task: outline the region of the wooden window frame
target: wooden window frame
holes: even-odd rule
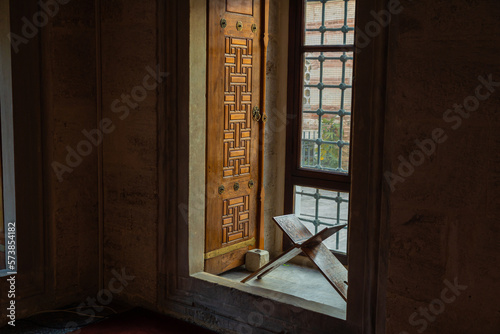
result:
[[[291,0],[290,6],[289,47],[288,71],[289,85],[287,101],[288,105],[287,114],[288,121],[287,125],[285,187],[285,200],[284,213],[289,214],[294,212],[294,186],[301,186],[324,189],[330,191],[337,191],[350,193],[351,183],[351,162],[347,174],[324,171],[301,167],[301,146],[302,110],[304,54],[308,52],[350,52],[355,53],[355,45],[305,45],[305,9],[307,0]],[[331,250],[344,265],[348,265],[348,254]],[[283,248],[285,249],[291,246],[290,240],[283,236]],[[349,162],[351,156],[352,146],[349,150]],[[352,93],[353,98],[355,89],[353,84]],[[354,108],[354,99],[351,103],[352,109]],[[352,141],[352,130],[350,136],[350,144]]]

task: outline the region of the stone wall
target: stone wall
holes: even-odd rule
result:
[[[103,117],[111,119],[116,126],[116,130],[105,138],[103,145],[103,158],[104,266],[104,285],[112,278],[112,269],[126,267],[128,273],[136,277],[122,293],[122,298],[131,303],[144,306],[156,304],[158,208],[158,149],[157,118],[159,112],[157,90],[154,86],[160,86],[150,72],[155,72],[158,64],[157,47],[157,1],[151,0],[139,2],[116,0],[114,1],[102,1],[102,71]],[[162,82],[167,78],[161,77]]]
[[[78,158],[71,151],[88,150],[78,145],[86,138],[81,131],[95,128],[97,114],[96,97],[95,20],[93,3],[85,2],[72,2],[60,9],[47,26],[41,29],[42,87],[43,139],[46,149],[44,159],[45,173],[45,223],[51,225],[53,233],[52,238],[55,247],[54,258],[54,295],[59,297],[59,303],[70,302],[82,290],[81,297],[94,292],[97,287],[97,277],[99,261],[98,246],[98,215],[97,150],[91,147],[89,155]],[[55,162],[71,167],[72,171],[58,177],[53,168]],[[18,208],[23,207],[23,203],[18,201]],[[68,166],[68,161],[73,161],[72,166]]]
[[[14,97],[16,148],[16,168],[19,235],[19,273],[17,281],[17,318],[25,317],[35,312],[83,302],[89,297],[95,298],[101,286],[107,288],[115,270],[119,272],[124,268],[127,274],[137,276],[116,299],[151,308],[156,305],[157,287],[158,144],[157,127],[158,107],[156,74],[158,61],[157,22],[157,1],[130,2],[126,1],[71,1],[41,12],[35,0],[11,5],[12,32],[22,35],[23,16],[29,21],[37,11],[51,18],[27,42],[19,44],[19,53],[13,53]],[[25,181],[32,179],[39,181],[42,189]],[[0,305],[6,305],[6,295],[1,293]],[[39,146],[38,151],[25,151],[26,147]],[[41,165],[31,164],[39,155]],[[5,280],[1,280],[1,291],[5,291]],[[5,323],[4,312],[1,312],[0,323]],[[124,106],[130,104],[130,111],[127,115]]]
[[[426,1],[403,1],[404,10],[394,20],[390,28],[387,88],[387,104],[384,160],[387,170],[397,175],[399,166],[405,178],[394,182],[394,192],[387,183],[385,196],[388,200],[388,222],[390,238],[387,242],[390,250],[387,289],[387,333],[416,332],[435,333],[497,333],[500,328],[499,290],[496,286],[500,280],[499,267],[500,249],[498,245],[500,203],[498,199],[500,174],[499,166],[500,86],[494,87],[495,93],[482,88],[480,94],[492,94],[475,106],[476,87],[482,84],[477,77],[493,74],[493,81],[500,82],[500,68],[498,58],[500,50],[500,31],[498,23],[500,5],[498,1]],[[423,150],[414,142],[430,139],[435,128],[443,130],[436,133],[443,143],[426,145],[430,155],[425,154],[425,160],[420,166],[418,150]],[[459,285],[467,286],[455,299],[445,280],[453,283],[456,278]],[[463,114],[446,111],[462,104],[467,97],[467,109]],[[399,156],[418,165],[407,170],[401,164]],[[420,307],[430,309],[428,318],[419,311]]]

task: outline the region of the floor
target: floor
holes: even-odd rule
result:
[[[186,333],[201,334],[215,334],[215,332],[209,330],[184,321],[138,308],[115,316],[114,317],[90,326],[84,328],[78,333],[83,334],[169,334],[182,334]]]
[[[127,311],[111,314],[90,324],[85,324],[84,319],[73,314],[65,312],[52,312],[41,314],[25,319],[16,320],[16,327],[6,326],[0,329],[0,333],[5,334],[16,334],[20,333],[33,334],[112,334],[179,334],[187,333],[208,334],[216,334],[214,332],[187,322],[139,308],[135,308]],[[80,324],[82,326],[75,329],[68,329],[68,324],[73,322]]]
[[[261,279],[255,279],[245,284],[300,298],[308,302],[317,304],[319,310],[324,310],[327,314],[345,319],[346,303],[319,271],[320,270],[292,264],[285,264]],[[224,273],[218,276],[235,281],[240,281],[252,273],[245,270],[244,265]]]
[[[87,314],[94,314],[96,317],[90,317],[86,314],[75,314],[74,312],[78,311],[78,304],[69,305],[61,309],[41,312],[33,315],[28,318],[20,319],[16,319],[15,327],[7,325],[0,329],[0,334],[16,334],[20,333],[41,334],[64,334],[72,332],[76,329],[84,328],[85,326],[105,320],[123,311],[130,310],[130,307],[114,304],[109,307],[104,308],[98,312],[90,312]],[[83,308],[82,312],[87,312],[89,311]]]

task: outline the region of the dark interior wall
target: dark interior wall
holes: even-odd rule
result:
[[[500,3],[494,0],[482,1],[426,1],[403,1],[404,10],[396,16],[390,29],[387,87],[387,102],[385,148],[385,164],[388,171],[399,175],[400,155],[408,161],[412,152],[420,149],[414,141],[430,139],[435,128],[441,128],[448,140],[436,145],[435,151],[420,166],[414,167],[414,172],[401,170],[406,175],[404,182],[397,182],[392,193],[388,183],[384,184],[388,201],[389,254],[389,268],[387,286],[387,333],[416,332],[437,333],[498,333],[500,327],[499,290],[497,286],[500,279],[499,269],[500,249],[498,245],[500,203],[498,199],[500,188],[500,142],[498,131],[500,124],[500,86],[494,87],[495,93],[482,88],[480,94],[492,93],[476,110],[473,97],[467,100],[470,104],[470,116],[460,116],[456,113],[446,114],[447,118],[456,117],[450,122],[443,119],[443,114],[476,94],[475,90],[481,83],[477,77],[492,75],[495,82],[500,82],[500,68],[498,58],[500,50],[500,32],[498,21],[500,14]],[[453,283],[456,278],[460,286],[467,286],[453,302],[449,302],[454,295],[449,288],[441,295],[446,286],[445,279]],[[428,309],[432,301],[428,319],[418,311],[420,307]],[[417,152],[411,157],[418,160]]]
[[[152,87],[161,85],[153,76],[159,62],[157,54],[157,0],[137,1],[115,0],[101,2],[102,12],[102,65],[103,117],[111,119],[116,127],[113,133],[106,136],[103,147],[103,181],[104,196],[103,200],[104,220],[104,285],[113,277],[112,270],[125,268],[127,273],[136,277],[121,294],[120,298],[134,304],[148,306],[156,304],[157,284],[158,192],[158,135],[157,128],[158,106],[158,89]],[[165,84],[166,76],[157,77]],[[131,104],[126,103],[126,96],[130,96]]]
[[[18,270],[16,291],[17,317],[22,317],[34,312],[83,301],[88,297],[95,296],[98,286],[99,255],[98,250],[98,210],[97,155],[95,149],[81,146],[83,130],[94,128],[96,121],[96,74],[94,5],[90,2],[72,2],[59,8],[51,7],[43,15],[36,1],[10,1],[11,30],[22,42],[13,47],[12,62],[15,149],[18,242]],[[1,303],[3,309],[6,302],[5,280],[1,280]],[[85,152],[84,157],[68,156],[70,151],[80,148]],[[40,13],[38,27],[32,23],[35,13]],[[5,312],[1,312],[0,322],[5,321]],[[61,175],[54,172],[55,165]],[[44,19],[53,16],[50,22]]]
[[[71,1],[54,8],[49,22],[41,27],[27,42],[19,45],[19,52],[13,54],[14,99],[19,248],[18,303],[17,317],[24,317],[34,312],[86,301],[88,297],[95,298],[101,288],[109,288],[109,283],[114,276],[113,270],[136,276],[114,299],[152,308],[156,302],[157,252],[157,215],[158,211],[157,188],[157,82],[154,74],[158,71],[156,1]],[[21,36],[25,17],[31,22],[34,13],[40,12],[38,1],[11,2],[12,31]],[[0,297],[1,308],[8,302],[3,292]],[[102,121],[107,133],[96,134]],[[129,112],[124,110],[122,99],[130,102]],[[3,278],[0,282],[1,291],[6,291],[6,282]],[[6,321],[1,311],[0,324]],[[57,162],[59,177],[53,168]]]
[[[19,318],[34,311],[64,305],[94,295],[97,288],[98,259],[97,216],[97,188],[96,155],[92,153],[81,159],[73,157],[70,162],[73,167],[61,167],[67,164],[68,146],[75,150],[83,137],[82,130],[91,128],[95,123],[96,115],[94,17],[94,10],[91,3],[73,2],[60,9],[51,21],[41,21],[39,29],[32,23],[34,14],[41,11],[35,1],[17,2],[11,1],[11,20],[12,32],[26,39],[18,46],[19,52],[13,52],[12,59],[16,179],[18,238],[19,245],[17,298]],[[62,174],[60,181],[53,169],[53,163],[59,163],[58,168],[66,168],[68,172]],[[5,301],[6,295],[0,297]]]
[[[44,184],[44,212],[45,224],[50,226],[54,276],[54,293],[64,302],[75,302],[75,291],[81,291],[89,296],[95,294],[99,261],[98,246],[98,207],[97,150],[92,146],[85,144],[84,130],[94,129],[97,115],[96,93],[95,26],[95,10],[92,2],[84,1],[75,1],[61,7],[59,11],[41,32],[41,63],[42,141],[45,148],[43,152]],[[57,176],[54,170],[54,162],[69,166],[73,171]],[[22,200],[18,206],[22,208]]]

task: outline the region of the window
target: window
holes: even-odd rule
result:
[[[289,77],[293,85],[289,92],[289,124],[287,136],[287,163],[286,212],[294,212],[305,225],[315,234],[326,227],[348,223],[350,181],[351,124],[354,54],[355,0],[301,0],[296,7],[295,22],[301,22],[300,29],[290,30],[290,40]],[[347,263],[347,227],[325,242],[343,263]]]

